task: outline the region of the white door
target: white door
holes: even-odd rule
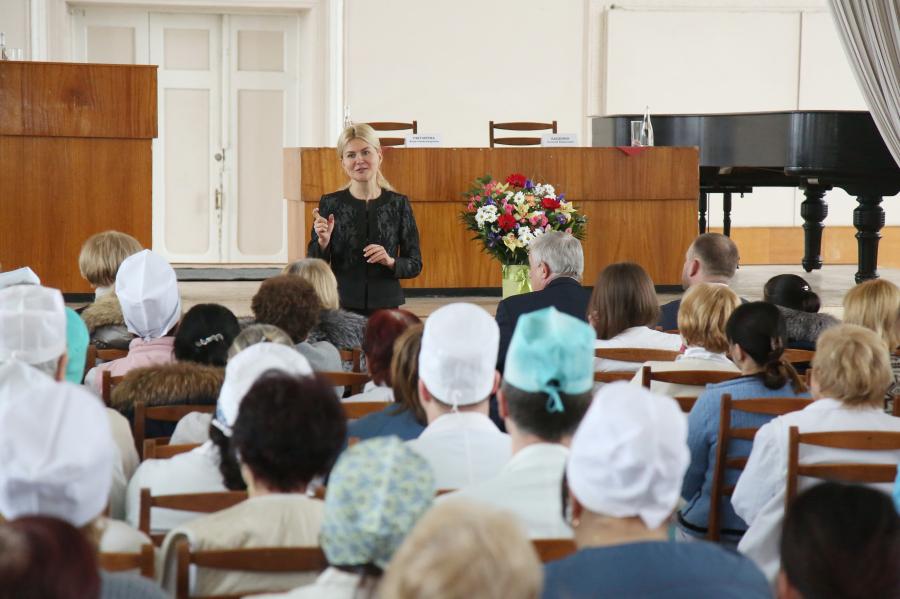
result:
[[[153,152],[153,248],[174,263],[283,262],[287,259],[286,211],[282,187],[282,147],[299,145],[299,18],[295,15],[264,16],[170,13],[92,7],[73,10],[74,48],[76,60],[95,62],[143,63],[158,65],[158,133]]]

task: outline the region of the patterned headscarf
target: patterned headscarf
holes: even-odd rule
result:
[[[348,566],[372,563],[382,568],[386,566],[405,537],[431,505],[436,490],[434,475],[427,461],[408,447],[398,437],[380,437],[359,443],[347,449],[341,456],[331,474],[326,495],[324,520],[322,525],[320,542],[330,564]]]

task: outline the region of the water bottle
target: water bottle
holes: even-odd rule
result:
[[[648,105],[645,109],[645,113],[643,118],[641,130],[641,146],[654,146],[654,138],[652,126],[650,118],[649,107]]]

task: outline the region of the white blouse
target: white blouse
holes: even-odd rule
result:
[[[646,326],[637,326],[626,329],[611,339],[607,340],[596,340],[594,348],[630,348],[657,349],[679,351],[682,346],[681,336],[654,330]],[[595,358],[594,371],[638,371],[642,365],[638,362],[625,362],[601,358]]]

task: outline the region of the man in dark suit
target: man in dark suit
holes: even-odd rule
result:
[[[549,232],[534,240],[529,247],[529,261],[532,292],[506,298],[499,303],[496,313],[496,320],[500,330],[500,341],[497,368],[502,374],[507,351],[518,319],[521,315],[552,306],[561,311],[585,321],[590,292],[580,284],[584,265],[583,249],[580,242],[571,235],[560,232]]]
[[[682,288],[686,290],[697,283],[715,283],[728,285],[734,276],[739,262],[739,255],[737,247],[730,238],[718,233],[706,233],[697,237],[687,250],[682,275]],[[658,325],[665,331],[678,329],[677,316],[681,300],[680,298],[661,306]]]

